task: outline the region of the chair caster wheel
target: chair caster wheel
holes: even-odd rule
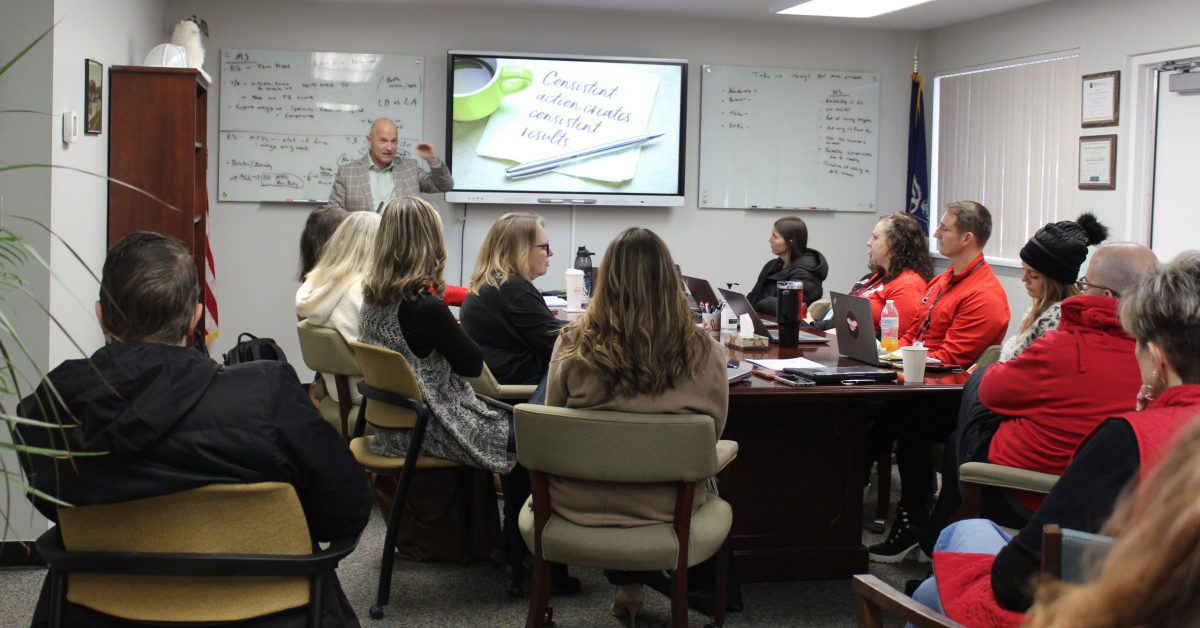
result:
[[[554,626],[555,624],[553,618],[554,612],[552,607],[548,607],[546,611],[546,618],[543,626]]]
[[[381,620],[384,616],[384,612],[382,606],[372,606],[369,610],[369,616],[374,620]]]
[[[525,596],[523,586],[519,585],[510,586],[507,592],[509,597],[521,599]]]

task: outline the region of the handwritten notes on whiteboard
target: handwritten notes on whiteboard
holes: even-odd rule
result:
[[[824,209],[875,212],[878,138],[879,75],[860,72],[721,66],[704,66],[702,73],[701,139],[699,187],[701,208]]]
[[[373,54],[223,49],[221,56],[220,120],[217,199],[221,201],[326,201],[338,167],[366,154],[368,147],[365,137],[374,118],[391,117],[398,125],[400,155],[410,157],[423,137],[423,65],[421,57]]]

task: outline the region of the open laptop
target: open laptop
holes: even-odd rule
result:
[[[702,303],[706,303],[715,308],[719,309],[721,302],[713,291],[709,282],[703,279],[681,275],[682,278],[696,306]]]
[[[774,343],[779,343],[779,332],[778,328],[768,329],[758,314],[743,294],[725,289],[720,289],[721,295],[739,317],[748,314],[751,319],[755,334],[767,337]],[[800,331],[798,342],[804,344],[828,343],[830,339],[823,336]]]
[[[895,370],[880,362],[876,347],[875,330],[870,303],[866,298],[831,292],[832,308],[838,342],[839,351],[842,355],[867,365],[816,369],[786,369],[790,373],[796,373],[819,384],[862,383],[894,381],[898,378]]]

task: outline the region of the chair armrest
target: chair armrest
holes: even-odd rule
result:
[[[537,385],[524,385],[500,384],[498,387],[498,395],[501,400],[526,401],[532,397],[537,388]]]
[[[928,608],[890,586],[875,576],[866,574],[853,576],[852,589],[859,601],[856,606],[860,615],[859,626],[875,626],[882,625],[879,610],[885,611],[919,627],[926,628],[935,627],[963,628],[962,625]]]
[[[726,440],[719,440],[716,444],[716,452],[718,464],[718,472],[724,469],[730,462],[737,457],[739,450],[739,446],[736,441]]]
[[[514,411],[514,406],[491,397],[476,393],[476,397],[485,404],[504,411],[511,413]]]
[[[996,487],[1031,491],[1041,493],[1049,493],[1060,476],[1051,474],[994,464],[978,462],[968,462],[960,466],[960,478],[962,482]]]
[[[48,530],[37,539],[36,544],[39,554],[50,568],[73,572],[168,576],[303,576],[335,569],[340,561],[354,551],[359,539],[359,535],[333,541],[328,548],[309,554],[299,555],[158,553],[124,552],[84,552],[63,550],[58,528],[54,527]]]

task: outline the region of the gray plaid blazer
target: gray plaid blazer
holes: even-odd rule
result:
[[[378,201],[373,201],[369,176],[370,156],[366,155],[361,158],[339,167],[329,199],[330,204],[349,211],[373,211],[377,209]],[[450,191],[453,187],[453,180],[450,172],[444,161],[426,173],[420,169],[416,160],[395,155],[392,170],[394,176],[396,197],[415,195],[419,192],[431,193]]]

